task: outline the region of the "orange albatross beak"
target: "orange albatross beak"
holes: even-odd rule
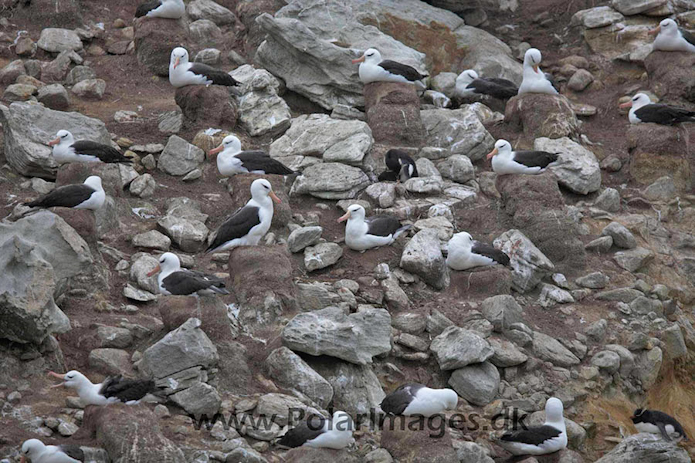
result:
[[[27,461],[25,456],[23,454],[20,459],[20,463],[26,463],[26,461]]]
[[[161,269],[160,265],[157,265],[154,269],[147,274],[147,277],[150,277],[155,275],[161,271]]]
[[[48,371],[48,376],[52,377],[62,380],[66,379],[64,374],[58,374],[52,371]],[[63,383],[65,382],[50,386],[51,388],[55,388],[63,386],[66,383]]]
[[[208,152],[209,156],[211,156],[215,154],[217,154],[224,150],[224,145],[217,146],[219,147],[213,149]]]
[[[486,158],[487,160],[491,160],[494,156],[498,154],[498,149],[496,148],[494,148],[491,152],[487,154]]]
[[[657,26],[656,28],[652,29],[647,33],[650,35],[657,35],[661,30],[661,26]]]
[[[366,57],[364,54],[363,56],[357,59],[352,60],[352,64],[355,64],[360,63],[365,61]]]
[[[347,211],[344,215],[337,219],[337,221],[338,223],[343,222],[349,219],[351,214],[350,215],[350,211]]]
[[[174,64],[173,68],[176,69],[176,68],[180,63],[180,58],[177,57]]]
[[[271,190],[269,193],[269,195],[274,202],[278,204],[279,204],[282,202],[278,196]]]
[[[620,104],[619,107],[620,108],[624,109],[625,108],[631,108],[632,106],[632,101],[628,101],[628,102]]]
[[[534,72],[539,73],[539,67],[540,66],[536,65],[531,66],[533,67]]]
[[[57,138],[48,142],[48,146],[53,146],[59,144],[60,140],[60,138]]]

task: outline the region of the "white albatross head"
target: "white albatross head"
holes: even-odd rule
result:
[[[676,22],[672,19],[667,18],[661,21],[659,25],[655,28],[649,31],[649,35],[663,35],[669,37],[675,37],[679,34],[679,30]]]
[[[64,374],[58,374],[52,371],[49,371],[48,375],[55,378],[62,380],[64,382],[51,386],[51,388],[54,388],[62,386],[66,387],[75,388],[79,390],[88,385],[92,385],[88,378],[87,378],[81,373],[75,370],[71,370]]]
[[[337,222],[342,222],[347,220],[358,219],[364,220],[366,213],[364,207],[358,204],[354,204],[349,206],[345,214],[338,219],[337,218]]]
[[[233,135],[229,135],[223,139],[222,144],[214,149],[210,150],[208,154],[211,156],[215,154],[219,153],[223,151],[230,151],[231,154],[236,154],[241,152],[241,144],[240,139]]]
[[[156,275],[158,273],[162,272],[165,274],[171,273],[180,269],[180,261],[177,255],[170,252],[166,252],[160,256],[158,265],[151,271],[146,275],[149,277]]]
[[[382,60],[380,53],[377,49],[369,48],[364,53],[361,57],[352,61],[353,64],[361,63],[364,62],[370,64],[379,64]]]
[[[469,69],[462,72],[457,76],[456,81],[457,86],[461,84],[467,85],[479,78],[478,74],[474,69]]]
[[[470,246],[473,240],[472,236],[467,232],[460,232],[453,235],[448,244],[448,248],[450,249],[453,247],[461,247]]]
[[[102,179],[98,176],[89,176],[84,182],[84,184],[98,191],[103,191],[102,183]]]
[[[250,191],[252,199],[259,203],[262,203],[266,201],[269,196],[272,200],[272,201],[277,203],[281,203],[281,201],[272,190],[272,186],[268,180],[264,179],[256,179],[251,185]]]
[[[552,397],[547,400],[545,407],[546,418],[546,422],[559,423],[564,421],[563,412],[564,408],[561,400],[554,397]]]
[[[22,445],[21,450],[21,458],[20,463],[25,463],[27,460],[27,458],[32,461],[38,458],[40,454],[44,451],[46,447],[44,443],[37,439],[30,439],[25,441]]]
[[[532,48],[527,50],[524,57],[524,68],[532,68],[535,73],[540,73],[539,68],[542,58],[541,52],[537,48]]]
[[[182,47],[178,47],[173,49],[171,54],[170,61],[170,67],[175,70],[179,65],[183,64],[187,64],[189,60],[189,56],[187,50]]]
[[[650,97],[643,93],[639,93],[634,95],[631,100],[625,103],[619,105],[620,108],[632,108],[636,110],[644,106],[652,103]]]
[[[491,152],[487,154],[486,159],[491,160],[495,156],[499,154],[509,154],[512,150],[511,144],[507,141],[503,139],[500,139],[495,143],[494,148]]]
[[[65,130],[61,130],[56,133],[56,138],[48,142],[48,146],[63,145],[72,145],[74,142],[74,138],[70,131]]]

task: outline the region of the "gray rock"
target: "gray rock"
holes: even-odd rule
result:
[[[633,234],[623,225],[617,222],[612,222],[602,230],[602,236],[608,236],[612,237],[614,246],[626,249],[632,249],[637,247],[637,243]]]
[[[577,285],[585,288],[596,289],[601,289],[605,288],[608,284],[610,280],[608,276],[601,272],[594,272],[579,278],[576,281]]]
[[[96,79],[97,76],[95,71],[91,67],[85,66],[76,66],[71,69],[66,79],[65,84],[71,86],[81,81],[91,79]]]
[[[430,285],[437,289],[442,289],[449,285],[449,276],[446,265],[445,259],[441,251],[437,231],[433,229],[424,229],[416,234],[406,245],[403,251],[400,262],[400,267],[409,272],[417,275]]]
[[[111,348],[99,348],[91,351],[88,358],[89,366],[96,371],[105,375],[116,375],[123,374],[126,376],[132,375],[133,371],[130,359],[130,355],[126,350]]]
[[[511,257],[510,264],[512,271],[512,284],[515,290],[523,293],[530,291],[536,287],[545,276],[554,273],[555,268],[552,262],[519,230],[512,229],[499,236],[494,242],[494,247],[501,250]],[[511,252],[514,247],[516,252]]]
[[[99,326],[97,329],[97,337],[100,339],[101,347],[110,348],[126,348],[130,346],[133,341],[132,333],[128,329],[116,327],[104,326]]]
[[[147,302],[152,301],[157,299],[157,296],[149,292],[144,290],[138,289],[129,284],[124,287],[123,294],[126,298],[140,302]]]
[[[619,288],[611,290],[604,291],[596,295],[596,299],[600,300],[618,302],[630,303],[637,298],[643,296],[643,293],[635,289],[629,288]]]
[[[207,238],[209,231],[205,224],[197,220],[178,217],[171,215],[167,215],[157,222],[158,226],[179,248],[185,252],[197,252],[201,250],[205,247]]]
[[[598,368],[603,372],[609,375],[616,373],[620,369],[620,365],[621,361],[620,357],[617,353],[608,350],[604,350],[599,352],[593,356],[590,362],[592,365]]]
[[[404,184],[404,186],[408,192],[432,196],[441,193],[443,184],[441,177],[415,177],[407,180]]]
[[[647,187],[643,192],[644,197],[650,201],[657,202],[667,202],[676,196],[677,192],[675,183],[671,177],[661,177]]]
[[[4,67],[0,71],[0,83],[4,85],[9,85],[15,83],[15,82],[19,76],[26,75],[25,63],[21,60],[16,60],[11,62]]]
[[[660,332],[660,338],[663,343],[662,347],[667,357],[671,359],[675,359],[680,358],[686,355],[688,350],[680,326],[677,324],[673,324]]]
[[[316,408],[307,406],[305,403],[292,396],[277,393],[263,394],[258,400],[254,413],[255,414],[272,418],[274,422],[281,426],[286,426],[292,421],[293,426],[297,418],[295,410],[299,409],[303,411],[307,414],[311,413],[320,414]]]
[[[561,344],[558,340],[540,332],[534,332],[533,341],[533,351],[536,356],[542,360],[548,361],[560,367],[569,367],[580,363],[580,360],[570,351]]]
[[[22,175],[29,176],[39,176],[45,178],[54,178],[57,165],[51,155],[51,148],[46,145],[47,141],[53,139],[58,131],[63,129],[68,130],[73,134],[76,140],[89,140],[109,145],[111,138],[103,122],[97,119],[87,117],[75,112],[65,112],[48,109],[40,105],[16,102],[7,107],[0,104],[0,123],[2,123],[4,135],[4,153],[9,164]]]
[[[579,11],[572,16],[571,25],[583,25],[586,29],[591,29],[603,27],[623,21],[624,16],[609,6],[601,6]]]
[[[382,448],[379,448],[372,451],[365,455],[364,459],[364,463],[393,463],[393,458],[387,450]]]
[[[361,169],[336,162],[327,162],[312,165],[306,168],[302,173],[295,181],[292,186],[290,194],[294,195],[309,194],[317,198],[334,200],[339,199],[352,199],[356,197],[358,193],[369,185],[369,180],[367,176]]]
[[[288,248],[293,254],[301,251],[308,246],[312,246],[318,242],[323,232],[323,228],[319,226],[311,226],[307,227],[301,227],[292,231],[287,240]]]
[[[448,382],[457,393],[466,400],[477,406],[483,406],[492,402],[497,395],[500,382],[500,377],[497,369],[491,362],[484,362],[478,364],[470,365],[454,371],[451,376]]]
[[[329,307],[315,312],[298,314],[285,326],[282,332],[283,343],[292,350],[303,352],[313,355],[328,355],[358,364],[371,364],[373,356],[389,352],[391,348],[390,339],[391,331],[389,314],[385,309],[363,308],[352,314],[346,315],[343,310],[336,307]]]
[[[59,425],[57,430],[60,435],[64,437],[69,437],[76,433],[80,429],[76,424],[66,421],[62,421]]]
[[[158,264],[158,259],[148,254],[141,254],[135,259],[130,268],[129,275],[130,280],[136,282],[139,287],[151,293],[159,293],[158,285],[156,276],[148,277],[147,274],[153,270]]]
[[[489,345],[493,348],[494,352],[493,356],[490,358],[490,362],[497,367],[501,368],[505,368],[520,365],[528,360],[528,356],[520,351],[514,344],[504,339],[491,337],[493,338],[488,338]]]
[[[465,183],[471,180],[475,179],[475,170],[469,158],[463,155],[452,155],[436,165],[439,171],[443,177],[454,181],[458,183]]]
[[[100,79],[86,79],[75,84],[72,88],[72,92],[83,98],[92,99],[102,99],[106,88],[106,84],[104,80]]]
[[[612,188],[606,188],[599,196],[594,202],[594,206],[608,212],[618,212],[621,206],[620,197],[620,193],[616,189]]]
[[[639,14],[662,6],[666,4],[668,0],[612,0],[611,5],[614,9],[627,16]]]
[[[410,301],[406,293],[401,289],[397,278],[393,275],[390,275],[381,281],[381,286],[384,292],[384,299],[388,308],[392,310],[407,310],[410,305]]]
[[[310,311],[322,309],[330,306],[337,305],[341,300],[340,296],[336,293],[331,291],[331,285],[327,283],[314,282],[312,283],[297,283],[298,299],[299,305],[302,311]]]
[[[307,271],[310,272],[328,267],[334,264],[342,257],[343,251],[342,247],[335,243],[330,243],[320,243],[314,246],[308,247],[304,250],[304,264]]]
[[[190,36],[193,40],[195,42],[201,46],[212,46],[217,44],[222,38],[222,31],[214,22],[206,19],[200,19],[189,24],[189,30]]]
[[[143,198],[145,198],[153,196],[156,189],[156,182],[153,177],[148,173],[139,176],[132,181],[129,186],[129,191],[134,195]],[[143,157],[143,166],[145,163]]]
[[[494,463],[494,460],[488,455],[487,451],[484,447],[473,442],[464,441],[460,441],[457,446],[456,450],[458,459],[459,462],[474,463]]]
[[[236,23],[237,19],[233,12],[211,0],[194,0],[187,4],[186,11],[189,17],[194,21],[202,19],[213,21],[218,26],[230,25]]]
[[[231,452],[226,455],[225,459],[225,463],[267,463],[266,459],[262,457],[262,455],[255,450],[251,448],[240,448],[235,449]]]
[[[332,400],[334,393],[330,383],[309,366],[304,360],[289,349],[285,347],[281,347],[271,352],[266,361],[270,378],[279,386],[291,391],[300,398],[307,397],[320,407],[325,409]]]
[[[438,237],[441,241],[446,242],[453,236],[454,230],[454,225],[446,218],[442,216],[436,216],[436,217],[420,219],[411,227],[417,232],[426,229],[432,229],[436,231]]]
[[[453,154],[461,154],[475,161],[483,158],[494,147],[494,139],[485,128],[478,117],[477,113],[469,107],[457,110],[437,109],[421,111],[421,118],[427,132],[426,146],[446,148]]]
[[[380,208],[388,208],[394,205],[396,198],[396,185],[393,183],[379,182],[368,186],[365,191],[365,194]]]
[[[639,247],[637,248],[615,253],[614,259],[621,268],[633,273],[637,271],[654,259],[654,253],[647,249]]]
[[[163,133],[168,134],[172,134],[179,133],[183,126],[184,118],[183,114],[180,109],[173,111],[168,111],[161,114],[158,119],[158,130]]]
[[[573,74],[568,83],[568,88],[576,92],[580,92],[587,88],[594,80],[594,76],[588,71],[584,69],[580,69]]]
[[[497,295],[484,300],[480,309],[483,315],[493,326],[494,331],[498,332],[502,332],[508,329],[514,323],[523,322],[523,309],[511,295]]]
[[[37,177],[31,178],[31,188],[38,193],[43,195],[49,193],[55,189],[55,182],[49,182]]]
[[[431,87],[436,91],[442,93],[448,97],[452,99],[455,95],[456,89],[455,90],[456,78],[459,76],[453,72],[443,72],[438,74],[431,79]]]
[[[635,359],[632,353],[626,348],[620,345],[610,344],[605,346],[606,350],[614,352],[620,357],[620,367],[619,374],[624,378],[628,378],[633,371],[635,367]]]
[[[196,146],[189,143],[185,140],[175,135],[171,135],[164,149],[159,158],[158,165],[159,170],[170,175],[182,176],[199,167],[201,163],[205,161],[205,152]]]
[[[242,95],[239,101],[239,119],[241,123],[247,130],[251,136],[274,135],[281,134],[291,126],[292,117],[290,109],[286,102],[276,94],[280,89],[280,84],[274,76],[264,69],[255,69],[249,65],[245,65],[229,73],[241,83]]]
[[[557,139],[545,138],[537,138],[534,143],[534,149],[559,154],[558,160],[548,168],[557,176],[559,183],[573,192],[585,195],[599,190],[601,183],[601,173],[599,164],[595,155],[590,151],[567,137]]]
[[[337,409],[345,411],[353,416],[360,414],[368,415],[372,409],[380,409],[380,404],[385,396],[378,378],[370,365],[356,365],[328,358],[321,361],[321,359],[309,360],[310,365],[330,383],[334,391],[333,406]]]
[[[415,313],[400,313],[394,315],[392,319],[392,326],[397,329],[404,332],[416,335],[421,333],[425,330],[427,323],[426,318],[419,314]]]
[[[591,252],[604,253],[608,252],[611,248],[613,244],[613,238],[610,236],[604,236],[591,241],[585,247],[586,250]]]
[[[489,359],[495,353],[489,343],[475,332],[467,330],[454,326],[450,326],[439,335],[433,339],[430,348],[438,362],[441,370],[453,370],[473,364],[481,363]]]
[[[22,101],[26,101],[32,98],[33,95],[37,92],[37,88],[33,85],[23,84],[12,84],[7,87],[4,92],[2,96],[3,99],[10,102]]]
[[[645,391],[654,386],[658,378],[663,359],[663,351],[658,347],[654,347],[653,349],[640,352],[635,359],[636,363],[635,367],[634,374],[642,383],[642,387]]]
[[[203,415],[210,417],[214,416],[218,411],[221,405],[222,400],[215,388],[207,384],[201,382],[197,382],[190,387],[169,396],[169,399],[181,407],[189,414],[199,417]]]
[[[609,452],[595,462],[598,463],[627,463],[631,462],[650,463],[691,463],[691,459],[685,449],[675,445],[671,442],[666,441],[659,435],[644,433],[639,433],[628,436],[624,439]]]
[[[210,368],[215,366],[219,360],[217,349],[200,327],[201,323],[198,318],[190,318],[178,328],[170,332],[166,336],[143,352],[143,357],[139,365],[139,369],[157,379],[165,378],[187,369],[195,367]]]
[[[155,230],[150,230],[150,231],[133,236],[132,242],[133,246],[159,250],[164,251],[168,251],[171,244],[170,238]]]
[[[66,110],[70,104],[69,96],[67,90],[61,84],[50,84],[52,85],[47,85],[39,89],[37,98],[40,103],[51,109],[60,110]]]
[[[55,28],[44,28],[41,32],[39,40],[37,44],[39,48],[47,52],[58,53],[64,51],[78,51],[82,50],[83,46],[82,42],[77,33],[71,30]]]

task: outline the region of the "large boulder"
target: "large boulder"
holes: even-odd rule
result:
[[[146,405],[132,406],[117,404],[106,407],[91,406],[86,408],[80,434],[86,437],[95,436],[98,443],[107,451],[111,461],[118,462],[158,463],[183,463],[187,461],[182,451],[170,440],[164,436],[158,424],[159,420]]]
[[[679,103],[689,105],[691,110],[695,104],[695,77],[691,71],[695,66],[695,54],[686,52],[672,52],[654,51],[646,58],[644,63],[649,77],[650,86],[656,95],[661,98],[668,98],[670,104]]]
[[[351,60],[359,56],[353,50],[365,50],[371,47],[379,49],[385,59],[390,59],[411,65],[422,71],[425,67],[425,55],[406,46],[372,26],[366,26],[360,23],[351,4],[335,0],[328,0],[319,6],[311,0],[294,0],[278,11],[274,17],[268,14],[262,14],[255,19],[267,35],[266,39],[258,48],[255,59],[259,65],[285,80],[287,88],[307,97],[327,109],[332,109],[338,105],[363,106],[362,85],[357,74],[357,65],[351,64]]]
[[[484,297],[494,294],[511,294],[512,276],[509,268],[499,265],[488,267],[481,267],[472,269],[465,271],[449,271],[450,279],[450,284],[446,291],[457,299],[472,297]]]
[[[406,245],[403,251],[400,262],[400,267],[407,271],[417,275],[430,285],[439,290],[443,289],[449,285],[450,281],[449,274],[445,259],[441,251],[438,234],[436,229],[426,228],[417,233]]]
[[[467,330],[454,326],[450,326],[435,338],[432,341],[430,348],[434,355],[442,370],[452,370],[464,367],[468,365],[484,362],[492,356],[494,352],[487,341],[474,331]]]
[[[326,162],[308,166],[293,183],[290,194],[292,195],[309,194],[317,198],[334,200],[345,199],[353,199],[370,184],[369,179],[361,169],[336,162]]]
[[[376,142],[399,146],[420,146],[425,141],[425,130],[420,115],[420,101],[414,85],[405,83],[385,82],[373,82],[364,86],[365,109],[367,120]]]
[[[576,136],[579,132],[580,124],[567,98],[561,95],[555,95],[531,93],[527,93],[513,97],[508,101],[505,112],[505,122],[518,131],[522,131],[527,138],[532,139],[538,137],[559,138]]]
[[[190,85],[176,89],[175,101],[183,113],[185,125],[192,127],[222,127],[226,129],[233,129],[236,125],[238,110],[236,102],[230,93],[228,87],[216,85],[205,86],[201,85]]]
[[[0,123],[2,123],[4,136],[4,154],[9,164],[22,175],[29,176],[37,176],[49,179],[55,178],[57,164],[51,156],[51,148],[46,144],[55,137],[56,133],[60,130],[69,130],[77,140],[85,139],[105,144],[111,144],[110,135],[102,121],[74,112],[55,111],[40,105],[22,102],[14,102],[8,107],[0,104]]]
[[[497,396],[500,382],[500,377],[498,369],[489,361],[469,365],[454,371],[450,377],[448,382],[458,394],[472,404],[479,406],[483,406],[489,404]]]
[[[533,341],[533,352],[539,359],[550,362],[559,367],[570,367],[579,364],[580,360],[568,349],[556,339],[541,332],[534,332]]]
[[[649,463],[691,463],[691,459],[688,455],[687,450],[663,439],[660,435],[649,434],[645,433],[640,433],[629,436],[624,439],[609,452],[595,462],[598,463],[628,463],[632,462]]]
[[[473,161],[481,159],[493,149],[495,141],[481,122],[478,116],[470,105],[456,110],[440,109],[425,110],[420,113],[426,130],[426,146],[445,148],[452,154],[459,154],[467,156]]]
[[[39,48],[47,52],[58,53],[65,51],[81,51],[83,47],[82,41],[81,40],[77,33],[72,30],[57,28],[44,28],[41,32],[39,40],[37,44]]]
[[[337,307],[329,307],[317,311],[298,314],[285,326],[282,332],[283,344],[293,350],[314,355],[330,355],[360,365],[371,364],[373,356],[390,352],[391,348],[390,336],[391,332],[390,324],[391,318],[387,310],[374,308],[363,308],[352,314],[348,315],[341,309]]]
[[[32,0],[31,3],[25,3],[21,4],[17,2],[2,2],[3,8],[8,4],[12,4],[15,6],[11,12],[14,21],[21,21],[25,19],[31,21],[36,21],[36,24],[42,24],[69,29],[72,29],[84,26],[83,18],[82,14],[85,9],[81,0],[63,0],[58,4],[53,0]]]
[[[236,23],[237,19],[233,12],[221,5],[211,0],[193,0],[186,6],[186,11],[191,20],[195,21],[201,19],[206,19],[212,21],[219,26],[231,25]]]
[[[291,390],[296,395],[301,398],[305,397],[310,399],[322,408],[326,408],[333,398],[334,392],[330,383],[296,354],[286,347],[281,347],[271,352],[265,362],[270,376],[278,386]]]
[[[455,449],[453,448],[449,425],[442,417],[436,417],[426,420],[416,416],[412,417],[390,415],[385,418],[381,433],[381,446],[395,459],[400,462],[417,463],[451,463],[469,460],[459,460]]]
[[[49,335],[67,332],[70,328],[70,321],[55,303],[53,296],[55,285],[53,267],[41,255],[30,242],[24,240],[22,236],[15,235],[8,239],[2,238],[3,242],[0,246],[0,271],[4,277],[0,281],[0,305],[3,309],[0,313],[0,338],[14,342],[41,344]]]
[[[575,193],[585,195],[599,190],[601,183],[601,172],[598,160],[593,152],[566,137],[558,139],[542,138],[535,139],[534,149],[559,154],[558,160],[549,167],[558,179],[558,183]]]
[[[172,49],[181,46],[185,46],[189,39],[189,32],[183,20],[175,20],[160,18],[141,17],[136,19],[134,23],[134,42],[137,59],[139,64],[145,67],[158,76],[168,77],[170,57]]]
[[[249,65],[243,65],[229,73],[240,83],[242,95],[239,100],[239,121],[251,136],[280,135],[290,127],[292,117],[290,109],[286,102],[278,95],[281,85],[277,78],[264,69],[256,69]]]
[[[510,258],[510,264],[512,276],[512,286],[516,291],[524,293],[533,290],[541,281],[545,277],[551,274],[555,269],[553,262],[548,259],[521,231],[514,229],[506,232],[499,236],[494,242],[495,247],[506,253]]]

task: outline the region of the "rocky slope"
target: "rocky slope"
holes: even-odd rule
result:
[[[138,2],[78,1],[0,1],[0,81],[3,136],[0,239],[0,407],[0,458],[17,462],[20,443],[35,436],[51,443],[71,442],[94,449],[95,461],[162,462],[506,462],[509,455],[493,443],[500,415],[529,414],[529,422],[542,422],[545,399],[557,395],[565,404],[570,446],[559,454],[523,462],[690,462],[695,449],[687,442],[678,446],[636,432],[628,418],[636,407],[649,406],[677,416],[689,435],[695,435],[694,303],[695,299],[695,126],[630,125],[617,105],[639,89],[674,105],[695,109],[695,55],[650,52],[647,30],[669,15],[688,27],[695,25],[695,2],[690,0],[590,1],[481,0],[473,2],[401,0],[191,0],[184,20],[131,19]],[[335,409],[367,417],[387,393],[406,381],[453,388],[461,398],[457,411],[468,420],[435,432],[377,428],[364,419],[354,448],[341,451],[307,449],[283,450],[274,445],[295,412]],[[239,135],[245,148],[261,148],[301,173],[286,179],[268,176],[283,203],[276,210],[271,231],[261,246],[203,255],[210,232],[247,200],[252,175],[222,180],[207,153],[228,133]],[[165,390],[164,403],[84,409],[71,391],[50,388],[45,372],[78,369],[95,381],[112,374],[152,378]],[[522,55],[530,45],[542,50],[544,70],[554,72],[564,96],[529,95],[509,100],[460,101],[453,93],[456,74],[473,66],[480,74],[520,81]],[[214,298],[156,297],[156,280],[146,276],[167,249],[177,253],[185,266],[226,277],[232,295]],[[372,213],[390,212],[414,227],[393,246],[359,253],[346,248],[338,217],[355,201]],[[363,87],[350,60],[372,45],[384,55],[428,71],[430,87],[453,101],[444,109],[430,92],[420,97],[407,85],[378,83]],[[77,136],[114,144],[136,160],[133,166],[55,165],[45,144],[61,128]],[[58,210],[27,214],[21,203],[60,185],[80,182],[90,174],[101,175],[109,199],[99,212]],[[192,58],[229,70],[242,85],[231,92],[216,86],[172,89],[166,77],[170,49],[185,44]],[[462,229],[510,254],[512,267],[453,273],[444,264],[448,237]],[[484,158],[499,137],[518,147],[561,152],[559,163],[541,176],[496,176]],[[386,150],[403,146],[416,160],[421,177],[399,184],[376,182]],[[197,428],[193,416],[218,414],[231,424]]]

